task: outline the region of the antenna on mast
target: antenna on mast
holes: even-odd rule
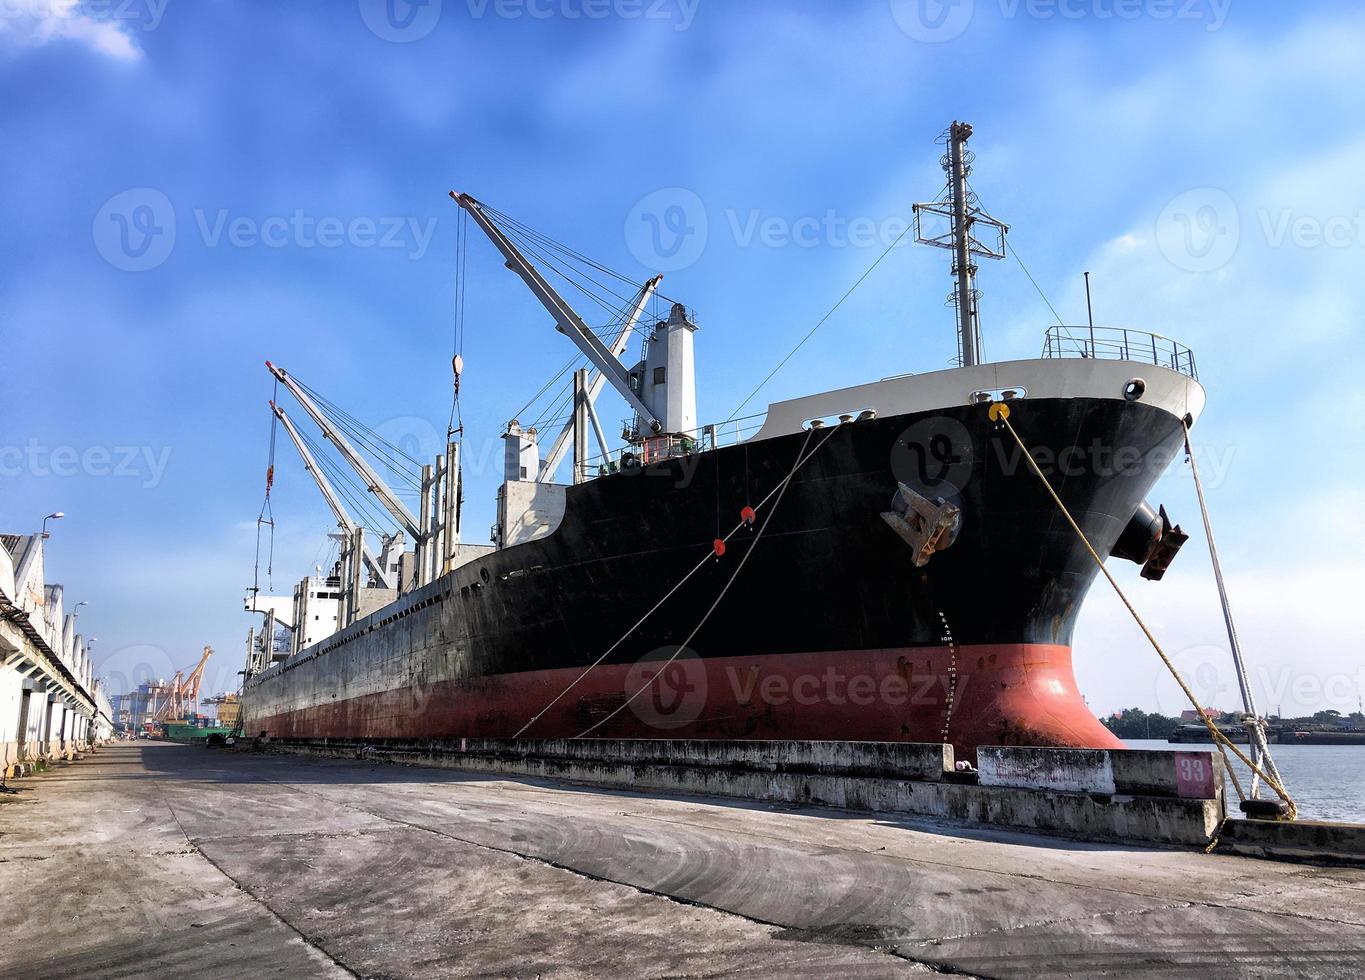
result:
[[[1085,271],[1084,276],[1089,327],[1090,351],[1089,356],[1093,357],[1097,356],[1095,346],[1095,332],[1093,312],[1093,308],[1091,302],[1090,279],[1090,271]]]
[[[1005,257],[1005,237],[1009,227],[983,211],[966,181],[976,157],[965,147],[973,132],[970,124],[954,121],[938,141],[947,143],[948,149],[940,161],[947,176],[945,189],[936,201],[913,205],[917,242],[953,250],[954,258],[951,271],[957,285],[950,299],[957,311],[959,358],[961,366],[972,366],[982,361],[978,303],[979,293],[975,286],[976,267],[971,256],[999,259]],[[922,218],[925,213],[949,221],[950,230],[934,234],[924,230]],[[982,237],[989,237],[989,243],[983,242]]]

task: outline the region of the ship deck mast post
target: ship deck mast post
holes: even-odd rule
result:
[[[417,540],[414,558],[416,569],[416,586],[426,585],[431,579],[433,540],[432,509],[431,503],[432,493],[435,482],[435,470],[432,464],[424,464],[421,469],[418,523],[420,533]]]
[[[432,484],[429,498],[424,497],[424,504],[429,514],[428,523],[431,530],[432,540],[427,565],[429,569],[427,581],[433,581],[442,574],[446,550],[445,502],[443,496],[447,481],[446,477],[447,457],[445,453],[436,456],[432,476]]]
[[[593,402],[590,388],[585,383],[584,405],[588,420],[591,425],[601,455],[604,463],[610,463],[610,448],[600,419]]]
[[[974,366],[979,360],[979,326],[975,314],[974,276],[976,271],[970,255],[970,227],[972,219],[968,213],[966,175],[965,146],[972,133],[971,125],[954,121],[950,128],[949,173],[952,198],[954,253],[954,273],[956,278],[959,341],[962,367]]]
[[[951,250],[954,256],[951,270],[956,288],[949,298],[957,311],[957,328],[960,365],[967,368],[983,361],[978,296],[975,284],[974,255],[999,260],[1005,256],[1005,238],[1009,227],[988,215],[975,201],[967,180],[974,157],[966,146],[973,132],[971,124],[954,121],[941,139],[948,143],[948,150],[940,162],[947,175],[947,185],[942,195],[934,202],[915,204],[913,208],[917,242]],[[926,230],[922,220],[926,214],[948,223],[948,232]],[[984,241],[984,232],[989,232],[993,240]]]
[[[440,560],[442,574],[449,572],[455,567],[460,543],[460,495],[462,491],[460,463],[460,442],[451,439],[448,443],[444,473],[444,484],[441,496],[444,512],[441,522],[444,530]]]
[[[587,481],[587,464],[588,452],[587,437],[588,417],[587,394],[587,369],[578,369],[573,376],[573,410],[572,414],[573,436],[573,452],[572,483],[576,485]]]

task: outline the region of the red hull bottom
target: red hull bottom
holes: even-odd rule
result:
[[[594,668],[581,678],[582,668],[528,672],[404,687],[320,705],[265,711],[247,701],[245,731],[287,738],[407,739],[514,736],[538,712],[544,712],[524,737],[682,738],[952,742],[960,757],[972,758],[978,744],[1011,744],[1119,748],[1123,745],[1088,710],[1075,683],[1069,646],[1042,644],[991,644],[972,646],[871,650],[700,659],[686,651],[667,667],[656,660]]]

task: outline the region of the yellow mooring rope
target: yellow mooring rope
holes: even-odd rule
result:
[[[1241,800],[1246,801],[1246,795],[1236,774],[1228,763],[1227,750],[1231,750],[1249,769],[1263,780],[1288,806],[1288,819],[1293,820],[1297,814],[1296,804],[1278,779],[1270,776],[1248,758],[1205,714],[1196,697],[1100,557],[1047,478],[1009,420],[1010,408],[1005,402],[991,403],[988,413],[991,420],[1001,424],[1012,436],[1030,467],[1044,485],[1052,499],[1084,545],[1097,566],[1131,614],[1156,652],[1179,685],[1208,729],[1225,762],[1225,767]]]

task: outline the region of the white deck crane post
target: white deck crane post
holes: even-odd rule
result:
[[[446,574],[456,566],[460,545],[460,531],[462,480],[460,465],[460,443],[452,439],[448,441],[444,473],[444,482],[440,497],[444,510],[441,522],[443,527],[442,552],[440,559],[440,574]]]
[[[272,410],[290,437],[302,459],[306,470],[313,478],[342,530],[349,536],[353,536],[357,525],[348,514],[330,483],[325,477],[292,421],[283,410],[272,401],[270,405]],[[366,545],[362,553],[364,564],[376,578],[383,589],[394,588],[387,570]]]
[[[439,528],[433,520],[434,509],[432,499],[436,484],[435,467],[429,463],[421,467],[420,486],[419,511],[418,515],[420,534],[415,552],[415,560],[417,568],[417,585],[422,586],[433,580],[432,566]]]
[[[581,318],[505,235],[476,199],[452,190],[449,194],[476,222],[502,254],[508,267],[519,275],[554,319],[559,330],[567,335],[589,360],[614,386],[651,431],[658,434],[664,425],[647,406],[639,394],[631,385],[629,371],[600,339],[596,337]]]
[[[608,349],[618,358],[626,351],[630,337],[662,280],[663,275],[656,275],[641,287],[618,334]],[[539,475],[540,482],[553,482],[554,476],[568,449],[573,430],[573,418],[569,417],[554,440]],[[586,396],[590,409],[607,379],[602,373],[594,369],[589,376]],[[608,448],[605,442],[601,447],[603,454],[607,454]],[[594,423],[596,417],[593,411]]]
[[[333,444],[366,484],[368,490],[376,496],[399,525],[419,547],[425,544],[424,531],[418,520],[400,500],[370,465],[337,430],[313,401],[299,386],[287,372],[267,361],[266,365],[274,377],[290,391],[299,403],[320,428],[327,439]]]
[[[610,448],[590,393],[590,382],[585,374],[583,388],[583,409],[592,427],[604,465],[610,462]]]

